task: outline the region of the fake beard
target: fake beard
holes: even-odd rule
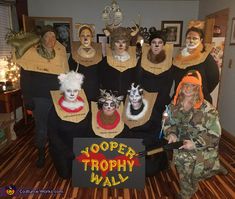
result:
[[[155,55],[152,53],[151,49],[150,49],[147,55],[148,60],[151,62],[155,64],[158,64],[162,62],[166,59],[166,55],[165,50],[162,50],[159,54]]]
[[[195,44],[186,43],[186,48],[190,50],[196,49],[200,44],[200,42],[199,42]]]
[[[197,44],[193,46],[188,44],[186,44],[186,47],[181,51],[181,55],[184,57],[186,57],[192,54],[188,52],[190,51],[188,50],[194,50],[198,48],[200,44],[200,43]]]

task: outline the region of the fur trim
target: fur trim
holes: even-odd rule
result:
[[[60,85],[61,85],[60,88],[61,91],[64,92],[69,88],[70,89],[76,89],[81,90],[81,86],[83,83],[84,77],[85,76],[79,73],[73,72],[75,71],[71,71],[65,74],[60,74],[58,77]]]
[[[212,49],[213,45],[211,44],[205,44],[205,52],[201,52],[203,48],[202,44],[200,44],[197,48],[193,50],[192,54],[187,55],[189,56],[184,56],[188,53],[184,51],[186,50],[184,48],[183,52],[184,50],[183,55],[181,50],[178,54],[177,54],[173,60],[173,65],[181,69],[184,69],[190,66],[198,65],[199,64],[204,62],[208,56]]]
[[[91,45],[94,49],[96,52],[94,56],[90,58],[80,56],[78,53],[78,50],[81,45],[81,42],[79,41],[74,41],[72,44],[72,57],[77,63],[82,65],[86,67],[92,66],[101,62],[102,58],[102,47],[100,43],[98,43],[92,42]]]
[[[74,102],[70,102],[64,101],[62,103],[63,106],[71,110],[74,110],[84,106],[84,103],[79,101]]]
[[[66,111],[64,112],[76,113],[82,110],[84,106],[84,100],[80,97],[78,95],[76,102],[68,102],[64,100],[64,96],[63,96],[59,99],[58,103],[62,110]]]
[[[107,130],[111,130],[115,128],[116,128],[120,121],[120,115],[117,110],[115,110],[114,115],[116,117],[113,123],[111,124],[104,124],[101,118],[102,111],[101,110],[97,112],[96,121],[97,119],[97,124],[102,128]]]
[[[124,62],[130,59],[130,54],[129,56],[128,52],[123,52],[123,54],[119,55],[118,55],[114,53],[113,54],[114,59],[118,60],[116,61]]]
[[[165,52],[166,58],[160,63],[156,64],[150,61],[147,57],[148,57],[148,53],[150,49],[150,46],[147,44],[143,44],[142,51],[141,66],[144,70],[149,72],[155,75],[158,75],[170,69],[172,65],[173,48],[173,44],[166,44],[163,48]]]
[[[130,111],[131,104],[132,103],[128,102],[126,110],[126,117],[129,119],[134,120],[138,120],[142,118],[144,116],[148,109],[148,104],[147,100],[143,99],[144,108],[143,109],[138,115],[132,115]]]

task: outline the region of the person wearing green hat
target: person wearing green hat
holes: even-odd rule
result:
[[[33,116],[35,120],[35,144],[38,150],[38,158],[35,165],[39,168],[43,167],[45,162],[45,148],[47,141],[47,126],[48,112],[52,105],[52,101],[50,95],[50,90],[55,90],[59,89],[59,83],[57,79],[57,75],[61,73],[65,72],[69,70],[66,53],[64,46],[57,41],[55,32],[52,26],[47,25],[47,26],[42,27],[40,34],[41,34],[40,40],[36,44],[31,42],[30,40],[30,38],[24,38],[25,44],[30,42],[33,44],[20,56],[16,57],[15,62],[21,66],[21,73],[20,80],[24,103],[27,110],[31,110],[33,112]],[[21,37],[15,38],[22,42],[22,35]]]

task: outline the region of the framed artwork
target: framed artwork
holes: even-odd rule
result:
[[[235,45],[235,17],[233,18],[232,19],[231,32],[230,45]]]
[[[42,27],[46,25],[50,25],[54,28],[57,33],[57,40],[65,46],[67,54],[71,52],[71,41],[73,40],[72,37],[73,30],[72,29],[72,18],[68,17],[41,17],[27,16],[23,15],[23,25],[24,31],[29,32],[35,32],[36,34],[40,34],[40,31]]]
[[[166,30],[167,36],[167,43],[173,43],[175,47],[180,47],[182,42],[182,35],[183,25],[183,21],[162,21],[161,24],[161,28]]]
[[[65,46],[67,54],[68,53],[70,53],[71,49],[70,32],[71,28],[69,23],[63,22],[65,23],[59,23],[55,22],[57,23],[53,23],[53,26],[56,31],[57,35],[57,39],[61,44]]]
[[[96,35],[97,39],[97,43],[101,43],[102,47],[102,52],[103,56],[106,56],[106,44],[110,43],[109,42],[109,37],[108,37],[104,34],[98,34]]]

